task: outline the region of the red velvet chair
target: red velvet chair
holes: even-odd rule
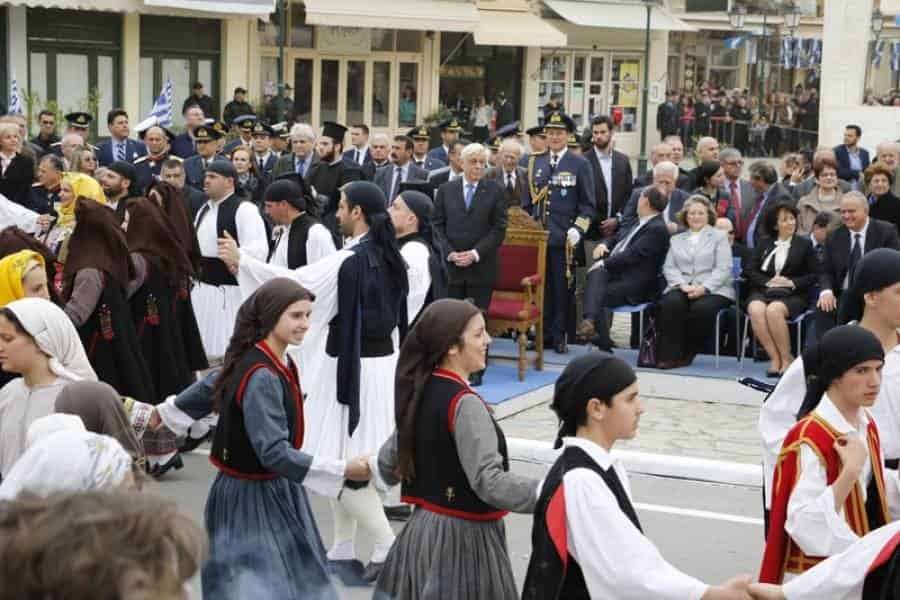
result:
[[[495,283],[487,317],[488,332],[495,337],[516,330],[519,348],[518,371],[519,381],[524,380],[527,363],[527,331],[534,326],[536,331],[535,343],[536,349],[535,370],[543,370],[543,316],[544,288],[543,281],[546,265],[546,253],[548,233],[521,208],[513,207],[508,210],[508,225],[504,241],[498,251],[498,278]]]

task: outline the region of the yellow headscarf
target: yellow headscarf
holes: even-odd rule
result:
[[[24,298],[25,294],[22,281],[27,271],[27,266],[36,260],[42,270],[46,268],[44,259],[39,253],[29,250],[22,250],[0,259],[0,307],[5,306],[11,302]]]
[[[75,199],[72,203],[65,207],[61,206],[58,209],[58,213],[57,226],[65,226],[71,224],[75,218],[75,211],[78,199],[82,197],[91,199],[102,204],[106,202],[102,187],[95,179],[86,174],[74,172],[66,172],[63,177],[63,181],[71,185]]]

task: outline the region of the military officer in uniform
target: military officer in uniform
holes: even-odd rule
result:
[[[567,149],[568,136],[575,130],[573,119],[558,110],[549,114],[544,127],[549,148],[547,153],[530,155],[527,165],[527,180],[522,192],[522,207],[549,231],[545,277],[544,316],[544,346],[552,345],[557,352],[566,353],[567,310],[574,304],[573,292],[575,271],[574,251],[595,217],[596,207],[591,169],[587,161]]]
[[[251,147],[254,128],[258,121],[256,116],[252,114],[245,114],[234,119],[233,125],[237,127],[239,133],[239,137],[232,140],[225,145],[222,153],[229,154],[235,149],[241,146]],[[227,129],[227,125],[222,123],[223,127]]]
[[[187,185],[199,190],[203,189],[206,170],[211,162],[217,158],[218,143],[222,138],[222,132],[214,126],[202,125],[194,129],[194,139],[196,143],[197,154],[183,161]]]
[[[449,145],[459,140],[459,136],[461,129],[460,123],[457,118],[452,118],[444,121],[439,124],[442,141],[442,145],[431,149],[428,153],[429,157],[439,160],[445,164],[449,164]]]
[[[431,156],[428,152],[428,147],[430,139],[430,135],[427,126],[421,125],[409,130],[406,135],[413,139],[414,147],[412,161],[414,165],[429,172],[447,166],[447,163]]]
[[[290,132],[285,121],[271,125],[271,128],[273,132],[270,141],[271,151],[276,157],[276,159],[281,157],[288,153],[289,153],[290,137]]]
[[[538,125],[525,130],[528,137],[528,151],[524,153],[520,160],[520,166],[527,167],[529,156],[534,155],[539,155],[546,152],[546,136],[543,125]]]
[[[96,152],[98,147],[92,145],[88,142],[89,130],[93,117],[89,114],[85,112],[74,112],[65,115],[67,126],[66,134],[72,133],[80,136],[83,140],[84,145],[90,147]],[[63,157],[62,140],[51,145],[51,151],[59,157]]]
[[[253,160],[255,162],[261,178],[267,183],[272,180],[272,172],[279,156],[271,151],[271,141],[275,135],[273,129],[269,126],[258,121],[253,125],[252,138]]]
[[[145,129],[139,129],[138,136],[147,148],[147,155],[137,158],[134,163],[137,179],[135,183],[138,190],[143,193],[151,183],[159,180],[163,164],[170,158],[182,161],[180,157],[171,154],[171,145],[175,138],[174,134],[168,129],[157,124],[153,124]]]

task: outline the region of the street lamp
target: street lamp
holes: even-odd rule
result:
[[[744,28],[747,14],[747,7],[740,5],[734,5],[728,14],[731,27],[736,30],[741,30]]]
[[[871,29],[875,37],[875,39],[877,42],[879,38],[884,26],[884,16],[880,9],[876,8],[872,11],[871,23]]]
[[[798,6],[794,5],[790,5],[786,10],[784,14],[784,20],[785,26],[789,29],[792,39],[794,34],[800,23],[801,16],[801,12]]]

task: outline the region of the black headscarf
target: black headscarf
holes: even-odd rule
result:
[[[839,323],[847,323],[851,321],[858,321],[862,318],[865,304],[864,294],[881,290],[900,282],[900,251],[889,248],[880,248],[864,254],[855,268],[849,289],[842,295],[839,310]]]
[[[833,382],[855,366],[870,360],[884,360],[884,351],[881,343],[873,333],[864,328],[854,325],[841,325],[826,332],[820,341],[809,348],[803,353],[804,369],[806,376],[806,394],[797,417],[799,419],[811,412],[817,407],[822,397]]]
[[[445,262],[442,258],[442,252],[434,237],[431,221],[431,215],[433,211],[433,202],[426,194],[413,190],[405,190],[398,195],[416,216],[419,224],[417,233],[411,234],[400,239],[401,245],[415,239],[422,241],[429,249],[430,253],[429,260],[429,270],[432,282],[431,287],[431,301],[440,298],[447,296],[447,287],[448,275]]]
[[[78,202],[75,210],[76,226],[69,238],[68,255],[63,274],[64,287],[63,296],[66,301],[70,298],[75,277],[78,271],[87,268],[94,268],[103,272],[124,289],[135,275],[134,264],[129,253],[125,232],[121,228],[116,213],[106,206],[96,202]]]
[[[284,179],[273,181],[273,182],[266,187],[263,197],[264,202],[269,202],[276,203],[282,201],[287,202],[296,209],[302,212],[307,211],[307,199],[302,188],[295,181]]]
[[[469,321],[481,311],[469,302],[452,299],[443,299],[431,303],[421,314],[416,324],[408,334],[400,350],[395,376],[395,418],[398,435],[398,468],[400,476],[407,479],[414,474],[413,463],[416,414],[422,401],[425,383],[451,347],[459,342]]]
[[[592,398],[596,398],[609,405],[613,397],[636,381],[636,376],[632,368],[622,360],[606,352],[594,352],[577,358],[568,364],[556,382],[551,407],[558,416],[560,423],[555,449],[562,445],[562,438],[575,435],[579,422],[583,417],[588,401]]]

